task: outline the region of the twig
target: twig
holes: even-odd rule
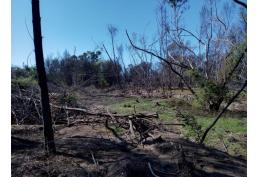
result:
[[[127,120],[129,121],[129,128],[130,132],[133,137],[134,138],[135,138],[135,134],[133,128],[132,120],[131,119]]]
[[[161,177],[157,175],[156,175],[153,170],[151,166],[150,162],[148,162],[148,167],[151,173],[154,177]]]
[[[223,139],[222,138],[222,142],[224,149],[225,147],[226,152],[228,152],[228,149]]]
[[[34,99],[33,101],[34,105],[36,110],[39,117],[39,118],[43,119],[43,118],[39,111],[36,103]]]
[[[171,173],[170,171],[170,173],[158,170],[158,169],[152,167],[153,171],[157,171],[157,172],[162,174],[172,176],[170,175],[174,176],[178,176],[178,173],[180,172]]]
[[[91,156],[95,165],[98,165],[98,162],[96,160],[92,151],[90,151]]]
[[[34,40],[28,28],[28,26],[25,18],[25,24],[27,32],[31,40],[34,41]],[[33,49],[33,51],[34,51],[34,50]]]

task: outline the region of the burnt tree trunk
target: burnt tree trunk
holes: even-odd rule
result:
[[[44,132],[45,144],[45,148],[46,152],[50,154],[54,154],[56,151],[54,139],[54,135],[52,125],[51,113],[50,109],[47,82],[46,74],[44,65],[43,50],[42,44],[41,25],[40,11],[39,4],[39,0],[32,0],[32,16],[34,40],[35,54],[36,63],[38,78],[38,82],[40,87],[41,93],[41,101],[43,118]]]

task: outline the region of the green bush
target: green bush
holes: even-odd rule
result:
[[[12,86],[19,86],[21,88],[26,88],[31,87],[37,85],[37,77],[36,68],[32,67],[25,66],[24,68],[12,67],[11,70],[11,82]]]
[[[27,78],[19,77],[21,78],[12,79],[12,85],[15,86],[19,86],[21,88],[26,88],[37,85],[37,82],[35,78],[31,77],[25,77]]]
[[[77,99],[75,95],[70,93],[64,93],[62,96],[61,101],[60,99],[61,104],[62,104],[73,105],[71,106],[77,105]]]
[[[224,87],[223,84],[217,83],[210,80],[208,80],[204,77],[203,77],[199,71],[195,70],[191,70],[187,72],[187,74],[188,76],[194,79],[198,86],[198,90],[196,92],[198,99],[193,102],[192,105],[195,107],[201,108],[199,107],[205,108],[209,105],[209,109],[213,111],[218,111],[222,102],[225,100],[229,91],[228,91],[227,87]]]

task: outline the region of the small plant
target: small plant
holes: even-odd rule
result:
[[[65,92],[62,96],[60,100],[61,104],[72,105],[77,105],[77,100],[75,95],[70,93]]]
[[[122,135],[123,131],[123,128],[115,126],[116,125],[111,125],[110,128],[112,128],[118,135]]]
[[[199,124],[198,123],[195,117],[191,115],[186,114],[182,114],[179,110],[176,115],[176,117],[180,119],[180,121],[182,121],[185,125],[185,127],[187,130],[186,136],[189,137],[193,137],[195,141],[195,142],[199,142],[203,133],[201,125]]]
[[[132,107],[131,104],[126,104],[122,105],[126,108],[126,107],[131,108]]]

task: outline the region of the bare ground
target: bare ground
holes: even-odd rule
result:
[[[65,125],[57,125],[55,128],[55,137],[56,141],[57,155],[53,156],[46,156],[43,150],[43,139],[42,126],[38,125],[12,125],[12,176],[38,176],[52,176],[65,177],[88,176],[92,177],[99,176],[120,177],[154,176],[154,174],[161,177],[174,176],[202,176],[207,177],[211,176],[224,177],[241,177],[246,176],[246,161],[245,157],[233,157],[224,152],[196,144],[185,140],[180,137],[180,129],[172,127],[169,131],[164,132],[160,131],[154,132],[164,139],[160,142],[156,142],[151,139],[147,140],[145,144],[136,146],[130,144],[132,138],[125,133],[121,137],[129,143],[127,144],[116,138],[110,131],[105,128],[104,124],[80,124],[69,127]],[[107,105],[123,100],[123,96],[109,96],[99,93],[80,93],[80,104],[94,111],[105,111]]]

